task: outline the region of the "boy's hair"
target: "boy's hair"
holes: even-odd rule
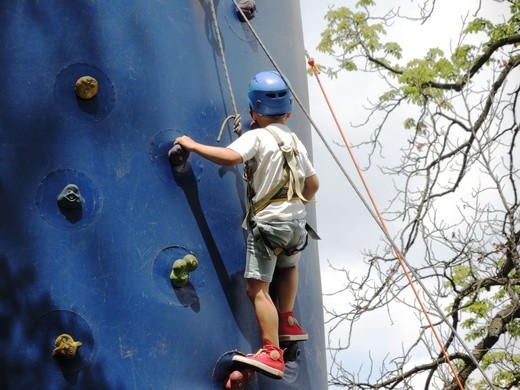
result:
[[[274,119],[279,119],[283,117],[283,116],[287,114],[287,113],[276,114],[270,115],[263,115],[254,110],[253,109],[250,105],[250,113],[252,116],[252,112],[257,112],[258,115],[269,118]]]

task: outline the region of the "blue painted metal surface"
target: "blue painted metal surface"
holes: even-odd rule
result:
[[[3,78],[0,99],[0,383],[3,389],[222,389],[221,371],[235,348],[248,353],[260,347],[258,328],[245,293],[243,276],[245,237],[240,227],[245,205],[241,168],[222,168],[192,155],[185,174],[174,176],[166,155],[173,139],[183,133],[213,145],[223,119],[233,111],[216,40],[209,1],[67,0],[3,0],[0,4],[0,72]],[[302,259],[299,296],[296,309],[311,338],[301,345],[300,361],[288,368],[287,381],[276,381],[257,374],[251,389],[326,389],[325,348],[318,258],[316,244],[311,242]],[[295,0],[266,0],[258,3],[258,16],[251,22],[304,102],[308,102],[299,3]],[[217,11],[234,92],[242,115],[247,118],[246,86],[254,73],[273,68],[245,24],[238,22],[232,2],[220,0]],[[174,260],[194,253],[200,264],[183,289],[173,289],[169,277]],[[56,336],[67,332],[83,344],[76,359],[61,362],[51,356]],[[84,201],[80,210],[65,210],[57,206],[57,197],[67,184],[77,184]],[[73,91],[76,79],[89,74],[99,81],[99,94],[92,100],[80,100]],[[290,124],[310,148],[310,126],[297,108]],[[236,137],[229,127],[221,142],[224,146]]]

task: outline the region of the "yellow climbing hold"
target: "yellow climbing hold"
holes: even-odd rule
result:
[[[57,337],[55,344],[55,348],[52,353],[52,356],[60,356],[67,359],[71,359],[75,357],[78,348],[82,346],[82,343],[73,339],[70,335],[66,334],[62,334]]]
[[[84,76],[79,78],[76,82],[75,89],[77,96],[83,99],[90,99],[94,97],[98,92],[98,88],[99,88],[97,80],[91,76]]]

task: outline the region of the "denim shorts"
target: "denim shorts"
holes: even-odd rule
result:
[[[253,235],[250,230],[247,241],[247,247],[246,264],[244,277],[260,280],[266,282],[271,282],[274,274],[275,268],[289,268],[297,265],[301,254],[299,251],[289,256],[283,253],[283,252],[277,256],[270,251],[267,251],[258,245]],[[262,232],[266,245],[270,244],[275,247],[281,247],[288,250],[296,248],[300,248],[304,246],[307,238],[306,224],[306,220],[294,220],[290,221],[265,221],[257,222],[257,226]]]

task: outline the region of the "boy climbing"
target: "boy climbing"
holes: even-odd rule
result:
[[[290,118],[292,109],[292,95],[284,80],[277,72],[268,71],[259,73],[249,83],[248,97],[251,115],[256,128],[245,133],[226,148],[201,144],[186,136],[178,137],[174,143],[217,164],[229,166],[245,163],[245,174],[248,184],[249,207],[244,226],[249,228],[245,272],[247,295],[253,304],[263,343],[262,347],[256,354],[246,355],[236,354],[233,360],[250,366],[275,378],[284,378],[284,352],[280,347],[280,341],[304,341],[309,337],[298,323],[293,312],[298,288],[298,264],[301,253],[307,242],[307,230],[305,204],[313,198],[319,187],[317,175],[310,161],[305,147],[285,123]],[[276,268],[278,276],[277,308],[268,291]]]

